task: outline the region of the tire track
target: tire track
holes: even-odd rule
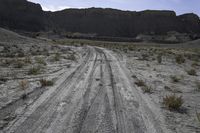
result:
[[[88,53],[82,63],[61,83],[57,89],[42,102],[33,106],[30,105],[30,109],[9,126],[5,132],[26,133],[162,133],[163,131],[160,122],[152,117],[154,116],[152,111],[145,102],[142,96],[133,86],[130,82],[119,61],[114,56],[114,55],[107,50],[102,48],[92,47],[88,47]]]
[[[62,94],[62,92],[65,92],[65,88],[66,90],[67,86],[71,86],[71,87],[75,86],[76,82],[81,80],[81,76],[85,71],[86,67],[87,69],[87,64],[92,57],[93,56],[93,52],[90,50],[84,61],[81,64],[81,65],[77,67],[75,71],[71,73],[61,85],[55,90],[58,90],[49,97],[40,105],[37,108],[34,112],[27,113],[28,116],[23,116],[21,119],[21,117],[6,130],[5,132],[13,132],[13,131],[17,133],[17,132],[22,133],[30,132],[34,132],[35,128],[36,129],[42,128],[40,127],[40,123],[48,119],[41,119],[42,115],[43,117],[47,117],[47,115],[56,115],[52,113],[55,111],[54,106],[55,108],[58,103],[59,102],[56,102]],[[38,126],[33,126],[36,124]],[[30,130],[33,129],[32,131]]]
[[[121,97],[115,85],[114,77],[110,63],[110,59],[109,61],[106,55],[103,51],[99,49],[99,52],[100,50],[103,54],[106,62],[106,67],[107,65],[110,80],[111,84],[111,86],[113,94],[114,105],[115,111],[115,115],[117,120],[116,131],[118,133],[127,133],[127,129],[126,125],[127,125],[125,114],[125,112],[121,109],[125,108],[123,106],[123,102]]]

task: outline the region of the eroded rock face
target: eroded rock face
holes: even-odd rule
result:
[[[44,28],[44,14],[40,5],[29,2],[25,0],[1,0],[0,3],[0,26],[2,27],[6,27],[11,29],[15,29],[31,31],[36,31],[43,30]]]
[[[126,11],[111,9],[92,8],[86,9],[69,9],[61,11],[55,12],[43,12],[40,5],[29,2],[25,0],[0,0],[0,26],[15,29],[30,31],[38,31],[43,30],[59,32],[65,33],[68,32],[73,32],[81,33],[94,34],[98,36],[121,37],[134,37],[140,34],[165,34],[170,31],[176,31],[182,33],[200,33],[200,21],[198,16],[194,14],[185,14],[180,16],[176,16],[175,12],[171,11],[158,11],[148,10],[140,12]]]
[[[139,34],[147,34],[151,33],[160,34],[164,34],[170,31],[176,31],[182,33],[200,33],[200,22],[198,16],[192,14],[188,14],[180,16],[176,16],[175,12],[171,11],[150,11],[150,10],[139,12],[122,11],[118,10],[110,9],[91,8],[89,9],[69,9],[53,13],[47,13],[51,22],[52,22],[49,27],[62,31],[74,32],[91,33],[96,33],[101,36],[133,37]]]

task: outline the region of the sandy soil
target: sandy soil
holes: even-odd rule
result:
[[[117,49],[110,49],[94,46],[84,46],[78,47],[50,44],[39,41],[41,45],[37,45],[36,50],[40,49],[47,48],[48,53],[33,54],[30,58],[31,62],[27,63],[21,67],[17,69],[15,62],[21,61],[26,62],[25,57],[17,57],[17,60],[13,60],[14,57],[7,56],[4,49],[0,64],[1,65],[0,104],[0,132],[5,133],[196,133],[200,132],[200,127],[196,115],[200,110],[200,99],[199,91],[196,85],[200,78],[200,68],[197,61],[195,64],[192,60],[187,59],[185,63],[178,65],[174,59],[174,53],[183,51],[171,49],[155,48],[138,48],[124,51]],[[169,94],[174,94],[182,96],[184,102],[180,110],[176,111],[168,110],[163,104],[163,97]],[[151,87],[151,92],[145,93],[141,86],[135,85],[138,80],[143,80],[147,87]],[[55,83],[51,86],[45,87],[41,86],[40,79],[49,79]],[[30,69],[34,66],[42,65],[40,73],[28,75]],[[29,84],[25,90],[20,89],[19,81],[27,80]],[[158,63],[156,59],[157,55],[156,51],[169,54],[163,54],[161,63]],[[195,68],[197,75],[190,75],[186,73],[190,68]],[[178,76],[179,82],[172,82],[172,76]],[[30,47],[26,43],[21,46]],[[2,47],[6,47],[2,41]],[[33,44],[34,40],[30,40]]]
[[[46,91],[37,99],[12,120],[3,131],[8,132],[22,133],[33,132],[53,132],[51,133],[60,132],[75,132],[73,133],[82,132],[116,132],[123,133],[136,132],[140,133],[145,132],[159,133],[164,132],[170,132],[166,127],[163,116],[156,104],[154,103],[140,91],[136,88],[132,79],[123,63],[119,61],[111,51],[105,49],[99,48],[88,47],[89,51],[82,62],[68,76],[67,74],[60,79],[58,84]]]

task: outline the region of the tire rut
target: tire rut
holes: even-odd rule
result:
[[[88,53],[82,63],[61,83],[57,89],[40,104],[31,111],[28,111],[11,124],[5,132],[26,133],[91,133],[142,133],[146,133],[150,132],[155,133],[161,133],[163,132],[157,120],[151,117],[152,111],[144,101],[143,97],[138,92],[132,85],[126,76],[128,75],[123,72],[118,60],[115,59],[113,54],[109,53],[106,49],[95,47],[88,47]],[[130,99],[126,99],[126,94],[130,96]],[[124,88],[129,91],[123,91]]]
[[[76,81],[81,79],[79,75],[81,75],[86,71],[84,71],[86,68],[87,64],[92,56],[92,54],[91,49],[88,53],[88,54],[85,59],[81,65],[77,67],[75,71],[70,74],[66,79],[59,87],[55,93],[54,93],[49,97],[40,105],[37,108],[30,116],[23,116],[23,117],[22,121],[20,116],[19,120],[15,120],[17,121],[11,125],[10,126],[8,130],[5,130],[5,132],[14,132],[25,133],[28,131],[33,133],[36,128],[38,129],[40,126],[34,126],[35,124],[38,125],[43,121],[43,123],[45,119],[41,119],[41,116],[45,116],[45,118],[47,114],[50,115],[50,114],[53,115],[54,109],[58,103],[56,102],[59,97],[66,88]],[[30,130],[30,129],[34,129],[31,131]],[[31,124],[35,123],[34,124],[34,125]],[[48,109],[51,108],[50,110]],[[84,67],[85,69],[83,69]],[[28,115],[27,113],[26,115]]]

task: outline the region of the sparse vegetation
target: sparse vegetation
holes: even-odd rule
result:
[[[31,59],[32,58],[28,56],[28,58],[27,56],[24,60],[25,63],[30,64],[32,63]]]
[[[143,80],[139,80],[135,82],[136,85],[140,87],[145,86],[146,86],[145,82]]]
[[[196,81],[196,87],[197,91],[200,91],[200,82]]]
[[[195,76],[197,76],[196,70],[194,69],[189,70],[187,71],[188,75]]]
[[[61,56],[60,53],[56,53],[54,56],[54,61],[60,61]]]
[[[173,82],[179,82],[180,80],[180,78],[176,76],[171,76],[172,83]]]
[[[2,77],[0,77],[0,84],[6,82],[8,80],[6,78]]]
[[[196,112],[197,119],[200,123],[200,113],[198,112]]]
[[[38,67],[35,66],[33,67],[31,67],[28,72],[28,75],[35,75],[39,74],[41,70],[40,66],[36,66]]]
[[[38,64],[47,65],[44,59],[45,58],[40,57],[36,57],[35,59]]]
[[[21,80],[19,83],[20,88],[23,90],[25,90],[28,86],[28,81],[26,80]]]
[[[147,54],[142,54],[142,59],[140,60],[148,60],[149,55]]]
[[[152,87],[151,86],[147,86],[143,80],[139,80],[135,82],[136,85],[140,87],[141,87],[142,91],[145,93],[152,93]]]
[[[179,97],[174,94],[173,95],[169,95],[168,97],[168,95],[163,98],[163,104],[170,110],[179,110],[183,103],[183,100],[181,96]]]
[[[2,59],[2,66],[7,67],[11,65],[13,61],[13,60],[8,59],[4,59],[3,61]]]
[[[194,62],[190,65],[193,67],[200,66],[200,64],[197,63],[199,62]]]
[[[178,55],[174,58],[176,59],[176,63],[180,64],[185,63],[185,57],[184,59],[183,55]]]
[[[49,86],[53,86],[54,82],[52,80],[48,80],[42,79],[40,81],[41,86],[44,87]]]
[[[21,80],[19,83],[19,85],[23,92],[22,99],[26,99],[27,97],[26,89],[28,88],[28,84],[29,84],[27,80]]]
[[[21,60],[17,59],[16,61],[15,59],[14,67],[17,68],[21,68],[26,64]]]
[[[74,61],[76,60],[76,56],[73,54],[69,54],[71,55],[68,55],[67,59]]]
[[[146,85],[142,87],[143,92],[146,93],[152,93],[152,89],[153,90],[151,86],[148,86]]]
[[[162,62],[162,55],[160,53],[157,57],[157,61],[160,65]]]

